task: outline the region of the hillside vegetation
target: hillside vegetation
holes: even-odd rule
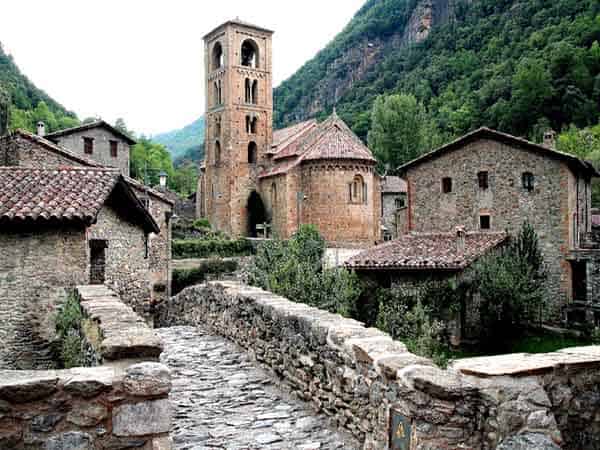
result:
[[[182,161],[198,161],[203,159],[203,145],[205,126],[205,121],[203,116],[189,125],[181,129],[159,134],[152,137],[152,140],[165,146],[174,159],[176,164]]]
[[[450,3],[446,0],[369,0],[340,35],[314,58],[275,91],[275,112],[277,126],[328,112],[336,103],[338,112],[365,141],[371,122],[371,110],[376,97],[382,94],[404,93],[413,95],[424,107],[440,133],[448,139],[483,125],[538,140],[546,128],[561,130],[572,124],[580,128],[598,123],[600,87],[600,3],[596,0],[459,0]],[[314,97],[320,85],[335,86],[336,80],[347,85],[346,73],[353,68],[345,63],[356,62],[356,51],[368,60],[370,47],[382,48],[377,64],[369,66],[348,84],[347,91],[338,98]],[[407,42],[388,46],[389,39],[416,32],[411,27],[428,22],[425,14],[433,14],[433,26],[428,36],[418,44]]]
[[[45,122],[49,132],[78,125],[79,121],[74,113],[69,111],[43,91],[36,87],[20,70],[11,56],[6,54],[0,43],[0,85],[10,97],[10,129],[21,128],[35,131],[36,123],[41,120]]]

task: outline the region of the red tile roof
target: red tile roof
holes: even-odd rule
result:
[[[350,160],[366,162],[373,165],[377,162],[370,151],[339,117],[334,113],[327,120],[320,124],[313,121],[308,121],[283,130],[276,138],[277,145],[275,146],[278,150],[273,157],[275,165],[264,172],[259,176],[263,178],[284,173],[292,168],[306,161],[325,160]],[[296,158],[290,161],[291,156]]]
[[[86,166],[102,168],[104,166],[98,162],[90,158],[78,154],[43,137],[37,135],[25,130],[19,129],[13,132],[15,134],[33,142],[53,152],[63,156],[75,162]],[[128,176],[124,176],[124,179],[134,188],[147,192],[151,195],[171,205],[174,205],[173,201],[168,198],[161,193],[153,189],[143,185],[144,184]],[[11,139],[10,135],[1,138],[4,139]]]
[[[308,129],[314,127],[317,123],[316,119],[312,119],[281,129],[273,131],[273,140],[272,147],[276,148],[281,146],[289,141],[295,140],[298,136]]]
[[[405,235],[396,240],[364,251],[348,260],[345,264],[347,268],[373,270],[463,270],[488,251],[498,246],[508,239],[508,235],[504,233],[492,233],[471,232],[465,234],[463,251],[459,249],[459,242],[456,233],[414,233]]]
[[[407,193],[407,184],[405,180],[399,177],[395,176],[387,176],[383,178],[382,177],[381,186],[382,193]]]
[[[126,196],[131,208],[141,215],[142,222],[139,224],[149,231],[156,232],[160,230],[150,215],[130,189],[118,169],[100,168],[78,168],[38,169],[15,167],[0,167],[0,223],[45,222],[61,222],[68,221],[81,222],[88,225],[94,223],[98,214],[111,194],[120,186],[120,193]]]

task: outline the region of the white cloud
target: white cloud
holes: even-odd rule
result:
[[[204,110],[202,36],[224,21],[235,17],[274,30],[274,81],[276,85],[292,74],[335,36],[348,22],[365,0],[304,0],[300,1],[184,0],[105,0],[98,2],[75,0],[15,0],[3,4],[0,19],[0,41],[23,71],[35,84],[82,118],[98,115],[111,122],[122,116],[130,127],[138,132],[153,133],[179,128],[195,120]]]

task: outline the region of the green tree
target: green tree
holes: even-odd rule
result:
[[[400,95],[381,96],[377,98],[373,107],[371,122],[371,130],[368,135],[368,143],[381,167],[387,166],[393,169],[419,156],[426,149],[426,134],[434,132],[428,122],[428,118],[424,107],[413,95],[399,94]]]
[[[10,111],[10,98],[7,91],[0,85],[0,136],[4,135],[7,132],[10,119],[9,117]]]
[[[159,181],[159,173],[162,171],[166,172],[168,177],[169,187],[173,188],[175,170],[169,153],[164,146],[153,142],[143,135],[133,147],[131,153],[131,176],[151,186],[157,185]]]

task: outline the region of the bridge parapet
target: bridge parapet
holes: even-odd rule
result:
[[[363,441],[368,449],[391,448],[407,449],[426,448],[598,448],[600,441],[600,348],[592,347],[539,356],[519,355],[460,361],[446,370],[439,369],[430,361],[410,353],[404,345],[379,330],[365,327],[362,323],[291,301],[263,290],[231,282],[217,282],[186,289],[161,307],[157,320],[160,326],[199,325],[236,342],[267,367],[300,398],[310,401]]]
[[[169,369],[156,361],[162,350],[162,342],[133,310],[121,302],[113,292],[103,286],[81,286],[76,291],[88,324],[84,329],[84,336],[89,348],[86,354],[87,363],[102,365],[63,370],[26,371],[14,370],[0,370],[0,449],[16,449],[43,448],[48,450],[140,448],[146,450],[171,450],[172,443],[169,435],[172,415],[168,396],[171,389],[171,375]]]

